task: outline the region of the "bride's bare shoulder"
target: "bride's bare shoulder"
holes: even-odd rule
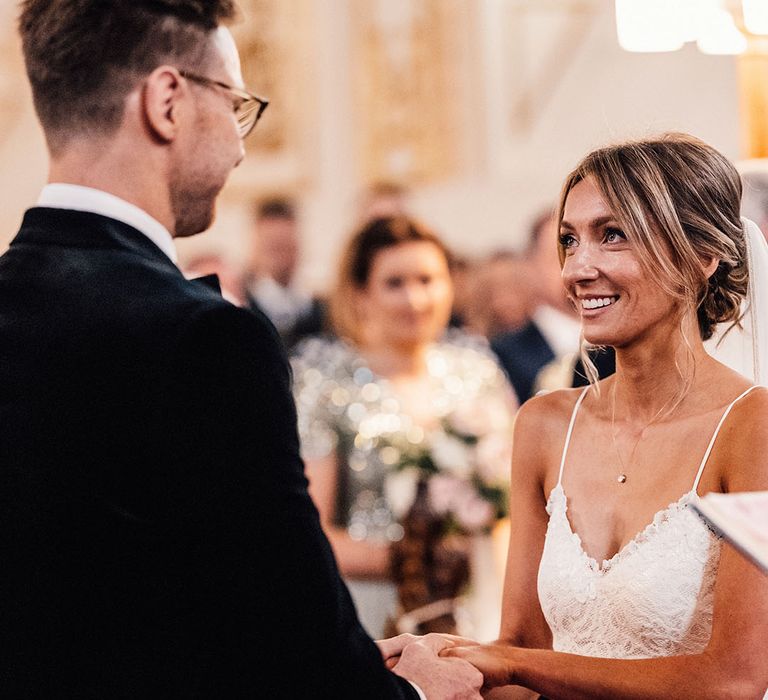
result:
[[[768,388],[760,386],[753,389],[736,401],[718,436],[713,457],[720,466],[724,490],[729,491],[756,490],[768,490],[768,403]]]
[[[757,386],[742,395],[733,405],[729,418],[723,425],[723,429],[728,437],[732,439],[742,436],[744,440],[754,446],[756,440],[768,440],[768,388],[763,386]]]
[[[539,394],[525,402],[518,412],[515,422],[515,441],[522,440],[526,442],[541,443],[553,438],[559,439],[564,438],[572,414],[577,401],[584,390],[583,388],[557,390]]]

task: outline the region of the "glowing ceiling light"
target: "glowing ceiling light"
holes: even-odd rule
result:
[[[627,51],[640,52],[654,52],[675,51],[683,46],[686,36],[686,28],[681,20],[681,14],[676,3],[670,0],[616,0],[616,20],[618,40],[621,47]]]
[[[685,43],[697,41],[699,28],[699,15],[702,5],[702,0],[676,0],[678,19],[680,23],[681,38]],[[675,4],[674,0],[669,4]]]
[[[700,17],[699,34],[697,44],[700,50],[704,53],[716,55],[733,55],[745,52],[747,48],[747,41],[744,35],[739,31],[731,14],[721,7],[713,7]]]
[[[743,6],[743,14],[745,26],[750,33],[757,34],[768,34],[768,2],[765,0],[742,0]]]

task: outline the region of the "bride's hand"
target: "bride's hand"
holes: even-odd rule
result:
[[[395,637],[376,641],[377,644],[387,667],[391,669],[396,665],[402,652],[408,645],[425,637],[405,633]],[[439,638],[449,642],[451,646],[469,646],[478,644],[476,641],[455,635],[447,634],[429,633],[426,637],[435,638]]]
[[[459,658],[467,661],[477,668],[484,676],[484,688],[488,689],[500,686],[514,684],[514,676],[513,647],[501,644],[493,644],[479,645],[474,642],[471,646],[455,645],[440,652],[441,656]]]

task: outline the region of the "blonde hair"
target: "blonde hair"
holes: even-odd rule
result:
[[[739,216],[742,185],[738,172],[728,159],[706,143],[690,135],[669,132],[657,138],[624,143],[599,149],[587,155],[567,177],[562,190],[557,215],[558,229],[562,222],[565,203],[572,188],[587,177],[592,178],[619,224],[627,233],[647,274],[671,297],[679,302],[681,327],[685,315],[695,308],[701,339],[706,340],[712,336],[716,325],[723,322],[740,323],[741,305],[746,295],[748,282],[745,236]],[[583,346],[582,358],[591,383],[596,383],[597,373]],[[719,261],[716,271],[708,279],[703,267],[711,258]],[[561,244],[559,258],[563,263],[565,252]],[[683,335],[684,343],[690,348],[690,340]]]
[[[356,301],[356,292],[362,291],[367,285],[374,260],[380,251],[410,242],[429,242],[436,246],[445,257],[449,267],[453,266],[453,258],[447,247],[433,232],[408,217],[402,216],[375,218],[368,222],[350,238],[342,252],[335,285],[330,297],[330,318],[333,329],[339,336],[359,345],[362,339],[362,320],[359,307]]]

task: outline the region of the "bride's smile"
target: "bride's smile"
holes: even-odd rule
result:
[[[584,296],[579,298],[582,310],[585,311],[601,309],[613,304],[619,300],[619,295],[613,296]]]

